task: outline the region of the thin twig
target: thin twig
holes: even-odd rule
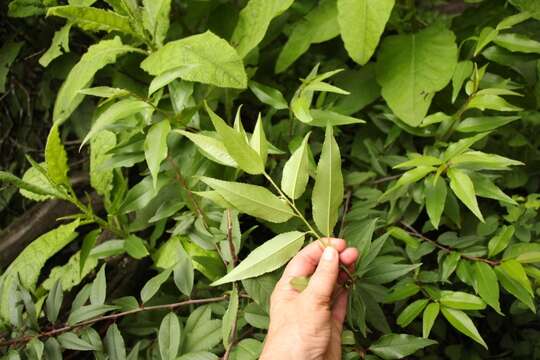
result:
[[[345,200],[341,221],[340,228],[338,235],[339,238],[343,238],[344,226],[345,228],[346,220],[346,216],[349,210],[350,203],[352,195],[352,190],[349,188],[347,192],[346,191]]]
[[[401,177],[402,174],[396,174],[398,175],[393,175],[384,177],[374,180],[369,183],[371,185],[378,185],[376,184],[387,182],[398,178]]]
[[[206,216],[204,212],[194,197],[192,192],[189,188],[185,179],[182,175],[180,169],[172,157],[168,155],[167,159],[173,168],[175,173],[175,177],[177,181],[186,192],[189,199],[198,215],[202,218],[204,224],[207,226],[206,221]]]
[[[445,246],[432,239],[428,238],[422,234],[417,230],[411,226],[402,221],[399,223],[408,230],[408,233],[432,244],[438,248],[448,253],[455,251],[453,248]],[[500,264],[500,261],[487,259],[480,257],[472,256],[459,253],[461,257],[473,261],[478,261],[486,263],[492,266],[496,266]]]
[[[231,209],[227,209],[227,238],[229,246],[230,254],[233,266],[237,266],[236,265],[238,261],[238,258],[236,254],[236,251],[233,240],[233,227],[232,220]]]
[[[13,339],[6,341],[0,342],[0,347],[8,347],[14,345],[27,343],[34,338],[46,338],[55,336],[63,333],[69,331],[97,323],[98,322],[109,320],[113,322],[124,316],[135,314],[140,312],[156,310],[162,310],[166,309],[173,310],[183,306],[198,304],[203,304],[223,301],[227,299],[229,295],[223,295],[223,296],[204,299],[194,299],[176,303],[142,307],[122,312],[99,317],[92,319],[73,325],[67,325],[37,334],[38,335],[29,335]]]

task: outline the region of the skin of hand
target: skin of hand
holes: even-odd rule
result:
[[[270,325],[260,360],[341,360],[341,334],[346,313],[348,295],[346,289],[340,286],[347,278],[346,274],[339,269],[340,263],[345,265],[351,272],[358,256],[356,248],[347,248],[344,239],[327,238],[321,240],[331,245],[323,249],[320,243],[314,242],[304,248],[290,261],[272,294],[270,304]],[[299,276],[311,276],[308,286],[304,291],[300,292],[293,288],[290,283],[291,279]]]

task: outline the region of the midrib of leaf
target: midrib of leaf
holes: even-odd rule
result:
[[[293,197],[293,202],[296,191],[297,183],[297,180],[299,176],[301,165],[303,164],[304,156],[305,158],[304,154],[306,150],[306,148],[304,147],[300,157],[300,161],[298,162],[298,166],[296,169],[294,177],[292,193]],[[303,145],[304,144],[300,145],[303,146]]]
[[[366,52],[367,25],[368,9],[368,7],[367,0],[364,0],[364,16],[365,18],[362,25],[362,53],[361,55],[362,59],[362,63],[365,56]]]
[[[327,203],[326,209],[327,213],[326,222],[327,232],[326,232],[330,237],[332,229],[330,229],[330,221],[331,211],[330,207],[331,203],[332,185],[332,173],[333,147],[332,140],[333,139],[329,138],[329,163],[328,180],[329,180]]]

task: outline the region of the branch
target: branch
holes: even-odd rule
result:
[[[125,316],[147,311],[168,309],[173,310],[183,306],[198,304],[203,304],[223,301],[227,299],[229,295],[223,295],[223,296],[204,299],[194,299],[176,303],[151,306],[146,307],[142,306],[138,308],[118,313],[107,315],[84,321],[74,325],[67,325],[40,333],[36,335],[28,335],[6,341],[0,342],[0,348],[20,344],[26,344],[34,338],[47,338],[62,334],[63,333],[99,322],[110,320],[114,322],[118,319]]]
[[[444,246],[445,245],[440,244],[436,241],[428,238],[422,234],[417,230],[411,226],[400,220],[400,224],[408,230],[407,232],[412,235],[416,237],[426,241],[432,244],[438,248],[448,253],[455,251],[453,248]],[[465,255],[460,253],[460,257],[473,261],[478,261],[486,263],[492,266],[496,266],[500,264],[500,261],[496,260],[492,260],[480,257]]]

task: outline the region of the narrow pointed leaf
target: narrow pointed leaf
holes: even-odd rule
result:
[[[449,308],[442,306],[441,311],[443,315],[448,321],[452,326],[462,333],[475,341],[487,349],[487,345],[479,333],[476,327],[470,317],[465,313],[463,311]]]
[[[297,199],[304,193],[309,179],[309,165],[308,142],[310,134],[309,132],[304,138],[301,144],[293,153],[289,159],[285,164],[283,170],[283,174],[281,184],[281,188],[286,195],[293,199]]]
[[[168,153],[167,142],[167,138],[171,130],[171,126],[168,120],[164,120],[151,126],[146,136],[144,144],[145,157],[153,180],[154,189],[156,189],[158,175],[162,161],[166,159]]]
[[[473,183],[470,177],[466,173],[462,171],[457,169],[452,168],[448,170],[448,174],[450,181],[450,187],[454,193],[473,213],[480,221],[484,221],[482,214],[478,206]]]
[[[431,303],[424,309],[423,316],[423,336],[424,338],[428,338],[435,321],[438,315],[440,310],[440,306],[439,303]]]
[[[252,251],[241,263],[225,276],[210,285],[215,286],[244,279],[255,277],[274,270],[282,266],[298,252],[304,243],[305,234],[297,231],[293,231],[278,235]]]

